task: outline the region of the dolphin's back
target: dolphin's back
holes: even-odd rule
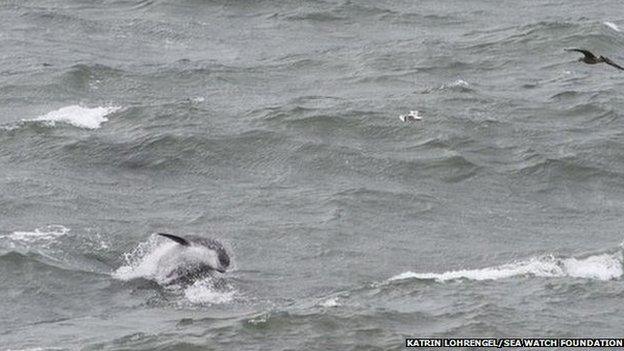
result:
[[[189,235],[187,240],[193,244],[204,246],[217,252],[218,258],[222,266],[225,268],[229,267],[230,263],[230,258],[227,252],[223,246],[219,241],[212,239],[194,235]]]
[[[194,245],[203,246],[216,252],[220,265],[224,268],[229,267],[230,263],[230,259],[229,255],[223,246],[220,242],[216,240],[195,235],[190,235],[183,237],[171,234],[163,233],[158,233],[158,234],[171,240],[183,246],[189,246]]]

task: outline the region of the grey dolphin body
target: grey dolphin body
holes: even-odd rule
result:
[[[230,264],[230,256],[220,242],[216,240],[193,235],[183,237],[171,234],[162,233],[157,234],[178,243],[182,248],[178,255],[187,256],[185,264],[179,267],[170,273],[169,277],[176,281],[181,279],[186,280],[197,278],[207,274],[213,271],[224,273]]]

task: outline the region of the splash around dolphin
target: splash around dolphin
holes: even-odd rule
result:
[[[129,280],[137,278],[143,278],[153,280],[162,285],[191,283],[213,275],[217,272],[223,274],[230,267],[231,261],[230,255],[221,242],[213,239],[193,235],[181,236],[165,233],[158,233],[147,242],[139,245],[127,258],[128,264],[119,268],[113,273],[114,277],[123,280]],[[159,237],[167,238],[167,241],[155,240]]]
[[[173,258],[177,260],[181,264],[169,274],[168,278],[172,278],[177,279],[197,276],[214,271],[221,273],[225,273],[230,264],[230,259],[229,255],[221,243],[216,240],[193,235],[183,237],[166,233],[156,233],[159,235],[175,242],[179,245],[172,253]],[[162,259],[168,260],[167,256]]]

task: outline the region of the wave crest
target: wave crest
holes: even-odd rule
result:
[[[32,231],[15,231],[8,235],[4,235],[0,236],[2,238],[10,239],[12,242],[17,243],[17,242],[26,244],[35,242],[40,243],[44,243],[53,242],[57,238],[65,235],[71,230],[61,225],[50,225],[44,227],[38,228]]]
[[[440,282],[463,279],[479,281],[505,279],[520,276],[553,277],[568,277],[600,280],[605,281],[620,278],[624,273],[622,252],[612,254],[602,254],[594,255],[583,258],[559,258],[552,255],[531,258],[527,260],[503,265],[478,269],[449,271],[442,273],[417,273],[409,271],[391,277],[389,281],[409,279],[432,280]]]
[[[70,105],[50,112],[38,117],[31,119],[23,119],[22,122],[42,122],[49,126],[54,126],[58,122],[69,124],[80,128],[91,129],[96,129],[100,128],[101,124],[108,121],[108,115],[117,111],[121,108],[116,106],[90,108],[77,105]]]

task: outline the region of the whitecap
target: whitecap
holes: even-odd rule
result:
[[[50,112],[44,115],[31,119],[24,119],[23,122],[42,122],[53,127],[57,121],[73,125],[80,128],[93,129],[100,128],[101,124],[108,121],[107,115],[120,110],[120,107],[115,106],[90,108],[77,105],[70,105]]]
[[[10,239],[15,242],[27,243],[42,242],[48,242],[56,240],[59,236],[60,237],[65,235],[71,230],[61,225],[51,225],[39,228],[32,231],[15,231],[8,235],[0,236],[0,238],[6,238]]]
[[[319,305],[319,306],[328,308],[337,307],[341,306],[340,302],[339,302],[337,297],[333,297],[320,302]]]
[[[445,87],[449,87],[451,88],[456,87],[467,88],[471,85],[469,83],[462,79],[458,79],[453,82],[447,85],[444,85],[443,88]]]
[[[582,259],[571,258],[563,260],[564,269],[568,276],[573,277],[593,279],[604,280],[611,280],[621,277],[624,273],[622,265],[622,255],[617,255],[603,254],[601,255],[589,256],[589,257]]]
[[[435,280],[441,282],[452,280],[465,279],[478,281],[485,280],[495,280],[509,278],[517,276],[558,277],[569,277],[601,280],[605,281],[619,278],[624,274],[622,253],[602,254],[590,256],[583,258],[559,258],[552,256],[535,257],[528,260],[486,268],[467,270],[457,270],[440,273],[419,273],[408,271],[392,277],[388,281],[412,279]]]
[[[449,83],[443,84],[436,88],[432,88],[424,90],[423,93],[430,93],[436,91],[451,91],[464,92],[468,92],[472,91],[471,84],[466,81],[462,79],[457,79],[454,81]]]
[[[621,32],[620,28],[615,24],[611,22],[607,21],[606,20],[603,24],[612,29],[618,32]]]

